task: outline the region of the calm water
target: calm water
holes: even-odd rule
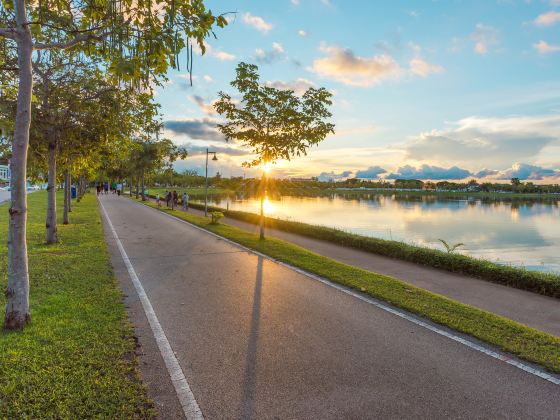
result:
[[[278,218],[334,227],[364,235],[403,241],[409,243],[443,249],[439,237],[453,244],[462,242],[466,245],[458,252],[502,263],[523,266],[532,270],[560,272],[560,199],[542,201],[520,200],[451,199],[432,196],[398,196],[370,194],[362,196],[300,197],[286,196],[275,199],[268,199],[265,207],[267,215]],[[213,198],[213,203],[221,207],[258,213],[259,203],[257,199]]]

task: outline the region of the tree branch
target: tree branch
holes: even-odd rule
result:
[[[4,36],[3,37],[15,40],[16,38],[16,33],[17,33],[15,28],[0,28],[0,36]]]
[[[89,40],[95,40],[100,41],[110,35],[112,31],[109,31],[99,34],[86,33],[78,35],[72,39],[68,41],[64,42],[44,43],[37,43],[32,47],[36,50],[59,49],[63,49],[62,50],[70,48],[82,42]]]

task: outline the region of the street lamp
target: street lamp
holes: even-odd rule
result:
[[[213,154],[213,159],[212,157],[213,162],[218,160],[216,154],[216,152],[210,151],[209,151],[207,147],[206,151],[206,155],[205,186],[205,217],[207,217],[208,211],[208,158],[209,154]]]

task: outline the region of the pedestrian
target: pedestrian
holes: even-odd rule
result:
[[[159,193],[156,193],[156,199],[157,207],[161,207],[160,198],[160,197]]]
[[[108,181],[105,181],[103,185],[104,191],[104,192],[107,196],[109,188],[109,184]]]
[[[117,184],[114,180],[111,184],[111,188],[112,194],[116,194],[117,192]]]
[[[117,195],[119,196],[121,195],[122,187],[122,183],[117,183],[116,185]]]
[[[101,195],[100,194],[101,189],[101,185],[98,183],[96,186],[97,196]]]
[[[182,207],[184,211],[188,211],[188,205],[189,197],[187,193],[185,191],[182,196]]]
[[[172,208],[172,193],[173,192],[169,191],[167,192],[166,193],[166,198],[167,208]]]
[[[173,201],[173,205],[172,209],[174,209],[178,204],[178,195],[175,189],[173,192],[173,197],[172,195]]]

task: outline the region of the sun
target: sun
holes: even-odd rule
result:
[[[263,163],[262,168],[266,173],[270,173],[270,172],[272,168],[272,163],[270,162],[265,162],[267,163]]]

